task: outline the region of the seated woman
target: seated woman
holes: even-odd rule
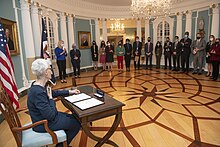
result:
[[[51,98],[61,96],[67,96],[72,94],[76,94],[80,93],[80,91],[75,89],[76,90],[63,90],[51,91],[50,88],[45,88],[46,83],[51,79],[51,76],[52,72],[50,68],[50,66],[46,60],[42,59],[36,59],[32,64],[31,69],[33,74],[37,77],[36,81],[32,83],[30,90],[29,90],[27,103],[30,115],[33,123],[44,119],[48,120],[48,125],[51,130],[55,131],[60,130],[64,130],[67,136],[67,143],[70,144],[70,143],[75,136],[76,136],[80,129],[80,124],[75,118],[73,115],[61,112],[57,110],[55,101]],[[33,128],[33,130],[37,132],[46,132],[43,125],[39,125]],[[62,146],[62,142],[56,145],[58,146]]]

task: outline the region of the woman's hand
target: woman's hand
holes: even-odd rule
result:
[[[75,90],[69,90],[69,95],[78,94],[81,92],[77,89],[73,89]]]

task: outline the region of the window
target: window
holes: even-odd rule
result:
[[[162,21],[164,22],[160,22],[157,27],[157,41],[160,41],[163,45],[164,43],[164,42],[166,39],[166,37],[170,37],[170,26],[168,22],[166,21]]]
[[[163,23],[162,22],[158,24],[157,31],[157,41],[158,41],[162,42],[163,32]]]

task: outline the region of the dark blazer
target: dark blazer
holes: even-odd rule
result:
[[[98,46],[96,44],[94,49],[94,46],[92,44],[91,49],[91,53],[93,62],[94,61],[98,61]]]
[[[159,57],[160,56],[162,55],[162,46],[161,43],[158,47],[156,44],[155,49],[155,55]]]
[[[72,50],[70,50],[71,63],[72,62],[80,62],[80,60],[81,54],[79,48],[78,50],[77,48],[75,52],[73,48]],[[76,60],[73,58],[78,57],[78,59]]]
[[[153,43],[150,42],[150,48],[148,50],[148,43],[149,42],[145,43],[145,55],[147,53],[151,53],[152,56],[153,48]]]
[[[130,43],[126,44],[128,43],[124,44],[125,52],[125,56],[131,56],[132,52],[132,45]]]
[[[209,51],[210,55],[211,55],[210,60],[212,61],[216,61],[220,62],[220,44],[216,45],[215,43]],[[215,53],[216,54],[213,53],[214,51]]]
[[[190,54],[191,52],[191,48],[192,40],[190,38],[184,39],[186,38],[182,38],[180,41],[180,42],[182,46],[181,48],[183,49],[181,50],[183,54]]]
[[[182,48],[180,41],[179,43],[179,40],[175,48],[175,42],[173,42],[172,49],[172,53],[175,52],[176,52],[176,55],[180,55],[181,53],[181,46]]]
[[[32,85],[29,91],[28,95],[27,104],[31,118],[32,122],[34,123],[38,121],[46,119],[48,122],[49,127],[54,125],[55,124],[59,123],[60,120],[62,120],[62,115],[61,115],[56,108],[56,104],[54,100],[53,99],[49,99],[49,97],[47,93],[46,88],[43,87],[38,85]],[[52,91],[52,97],[64,96],[68,96],[69,95],[69,91],[67,90],[59,90],[55,91]],[[44,130],[44,126],[43,125],[39,125],[33,128],[35,129],[32,130],[38,131],[42,131]]]
[[[172,42],[165,42],[164,45],[164,55],[171,55],[172,51]]]
[[[13,40],[12,42],[11,38],[7,38],[7,42],[8,44],[9,50],[15,50]]]
[[[134,57],[136,54],[135,54],[137,50],[138,52],[138,56],[142,55],[141,54],[142,44],[142,42],[138,42],[138,46],[136,41],[135,43],[134,41],[133,46],[133,53]]]

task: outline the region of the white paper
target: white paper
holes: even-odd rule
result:
[[[83,110],[96,106],[103,104],[104,102],[101,101],[94,98],[90,98],[90,99],[85,100],[73,103],[73,104],[82,110]]]
[[[92,97],[84,93],[80,93],[80,94],[68,96],[69,97],[65,97],[65,99],[72,103],[80,101],[91,98]]]

